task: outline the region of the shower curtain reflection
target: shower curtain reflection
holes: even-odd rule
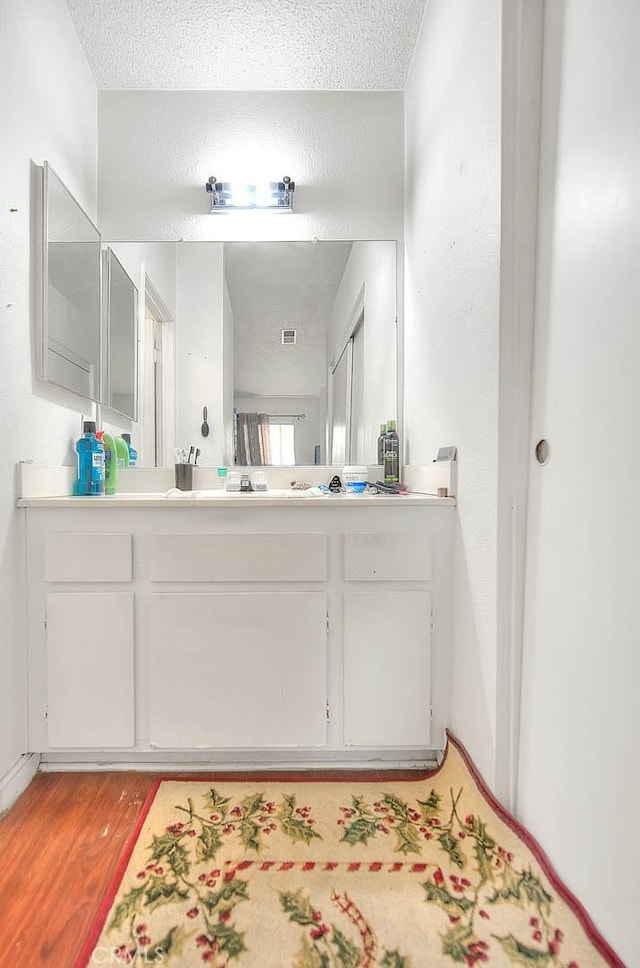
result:
[[[235,437],[236,443],[234,464],[243,466],[258,466],[272,464],[269,428],[270,421],[268,413],[235,412]]]

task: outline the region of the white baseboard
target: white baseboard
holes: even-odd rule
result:
[[[181,754],[125,753],[119,754],[79,753],[44,753],[40,765],[40,772],[128,771],[168,773],[225,772],[254,771],[267,772],[290,770],[310,771],[315,770],[387,770],[400,769],[433,770],[438,765],[433,751],[405,753],[398,751],[368,758],[362,753],[346,758],[344,752],[332,759],[330,753],[318,758],[287,756],[244,754],[221,754],[206,760],[201,755],[186,751]]]
[[[28,786],[38,770],[40,762],[40,754],[33,753],[22,755],[0,780],[0,816],[11,807]]]

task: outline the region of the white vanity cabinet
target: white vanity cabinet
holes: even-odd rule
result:
[[[28,600],[29,748],[53,763],[286,763],[301,765],[380,762],[417,763],[445,744],[450,688],[452,501],[397,499],[352,503],[332,499],[267,505],[192,501],[187,505],[127,500],[124,496],[80,506],[71,499],[24,500],[26,519]]]

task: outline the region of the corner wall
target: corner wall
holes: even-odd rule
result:
[[[188,451],[191,446],[200,448],[201,452],[199,463],[203,466],[217,467],[223,465],[227,431],[225,425],[225,393],[223,388],[225,328],[224,269],[224,247],[218,243],[188,244],[178,246],[176,256],[176,443]],[[211,430],[206,438],[201,435],[204,406],[207,408],[207,421]]]
[[[31,166],[48,160],[91,217],[95,220],[97,179],[97,92],[63,0],[3,0],[0,39],[0,87],[3,109],[3,128],[0,140],[0,234],[0,613],[0,780],[26,750],[26,682],[24,592],[23,517],[15,508],[14,465],[21,460],[61,464],[74,462],[73,443],[78,436],[81,412],[89,413],[92,406],[69,394],[37,385],[33,368],[31,252],[33,196]]]
[[[496,688],[496,591],[498,448],[498,339],[500,288],[501,12],[499,0],[470,4],[462,0],[429,0],[405,92],[405,395],[405,462],[429,463],[444,444],[458,446],[458,502],[454,555],[454,630],[451,728],[467,748],[487,782],[493,786],[495,775]]]

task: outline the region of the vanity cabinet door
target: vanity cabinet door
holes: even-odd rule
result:
[[[153,747],[169,749],[298,747],[320,747],[326,745],[326,595],[314,592],[240,592],[236,593],[170,593],[149,595],[150,736]]]
[[[46,600],[47,724],[48,746],[52,748],[91,749],[133,747],[135,743],[134,730],[134,594],[125,592],[61,592],[47,594]]]
[[[344,595],[344,684],[345,746],[427,747],[430,739],[431,671],[430,637],[431,599],[429,591],[395,591],[349,592]]]

